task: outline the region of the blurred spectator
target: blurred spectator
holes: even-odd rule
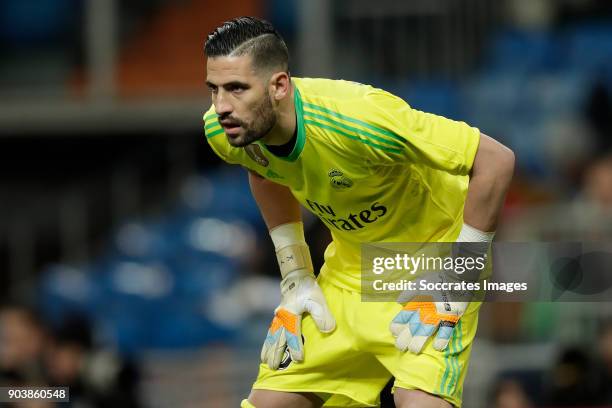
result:
[[[584,180],[584,191],[585,199],[594,205],[596,209],[606,211],[612,210],[612,153],[597,160],[587,169]]]
[[[606,79],[602,76],[594,84],[588,96],[585,115],[596,135],[597,139],[597,148],[603,151],[609,151],[612,147],[612,98],[609,89],[606,85]]]
[[[0,383],[4,385],[17,384],[44,384],[44,371],[42,361],[42,356],[46,340],[46,334],[45,329],[35,312],[24,306],[14,305],[7,305],[0,310]]]
[[[562,352],[558,361],[555,365],[552,371],[550,381],[546,395],[546,402],[548,406],[570,407],[587,406],[596,406],[601,403],[602,396],[599,391],[600,389],[593,365],[588,355],[580,349],[575,347],[569,347]]]
[[[137,387],[138,379],[137,370],[132,365],[122,362],[120,358],[111,352],[94,349],[91,332],[88,322],[79,318],[71,318],[64,322],[58,330],[50,334],[34,310],[20,305],[9,305],[0,309],[0,386],[69,386],[72,404],[84,407],[138,407]],[[50,405],[22,401],[18,407],[45,407]]]
[[[494,385],[492,395],[492,401],[491,406],[494,408],[531,408],[533,405],[520,382],[514,379],[502,379]]]
[[[612,319],[604,324],[603,323],[598,340],[597,349],[598,354],[596,357],[598,380],[598,393],[601,397],[601,403],[607,406],[612,406]]]
[[[110,351],[95,349],[92,345],[92,339],[91,330],[87,321],[77,317],[67,319],[55,334],[46,354],[46,365],[49,377],[49,384],[56,386],[69,386],[71,401],[74,405],[89,407],[111,407],[116,408],[140,406],[137,390],[138,376],[134,366],[122,362],[120,358]]]

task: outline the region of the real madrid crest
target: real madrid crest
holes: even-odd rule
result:
[[[249,157],[261,166],[266,167],[269,165],[269,161],[264,154],[259,145],[255,144],[250,144],[244,147],[244,148]]]
[[[343,172],[337,169],[331,169],[328,174],[330,178],[330,183],[332,187],[338,190],[342,190],[347,189],[353,186],[353,181],[347,177],[343,175]]]

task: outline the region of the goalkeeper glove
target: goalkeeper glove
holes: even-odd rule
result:
[[[424,294],[413,291],[405,291],[398,297],[398,302],[404,305],[401,311],[395,316],[390,325],[390,331],[396,339],[395,346],[402,351],[409,350],[416,354],[420,353],[428,339],[437,332],[432,345],[435,350],[442,351],[447,348],[454,331],[456,325],[467,309],[472,297],[471,291],[458,292],[442,291],[432,294]],[[464,223],[456,244],[457,252],[456,256],[475,258],[485,256],[495,233],[482,232]],[[458,280],[458,276],[451,271],[450,273],[438,272],[434,280],[441,283]],[[471,271],[462,276],[464,280],[473,282],[479,279],[479,273]]]
[[[333,331],[335,327],[335,321],[328,307],[323,294],[315,279],[309,251],[303,236],[303,227],[301,223],[289,223],[275,228],[270,232],[276,248],[277,257],[283,278],[281,282],[281,303],[276,309],[261,352],[261,361],[268,364],[271,369],[278,369],[286,348],[293,361],[303,361],[304,353],[301,332],[302,314],[309,312],[320,332],[327,333]]]

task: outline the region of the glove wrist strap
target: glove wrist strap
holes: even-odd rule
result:
[[[487,232],[481,231],[469,225],[464,223],[461,230],[456,242],[478,242],[491,243],[494,237],[495,232]]]
[[[309,249],[305,241],[303,226],[302,222],[295,222],[280,225],[270,230],[270,234],[275,246],[276,255],[282,277],[285,278],[288,274],[297,270],[306,270],[313,275],[313,267]]]
[[[276,250],[277,260],[280,268],[281,276],[284,278],[290,273],[297,270],[303,270],[305,269],[312,273],[313,267],[308,245],[304,243],[299,243],[297,244],[293,244]]]

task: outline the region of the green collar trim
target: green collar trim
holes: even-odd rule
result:
[[[293,149],[289,155],[285,157],[273,155],[273,156],[286,161],[292,162],[296,161],[300,155],[304,147],[305,143],[306,134],[305,130],[305,126],[303,116],[304,115],[303,108],[303,104],[302,100],[301,95],[297,86],[293,82],[294,88],[294,101],[296,118],[297,134],[297,139],[295,145]],[[261,143],[272,155],[273,153],[269,151],[264,143]]]

